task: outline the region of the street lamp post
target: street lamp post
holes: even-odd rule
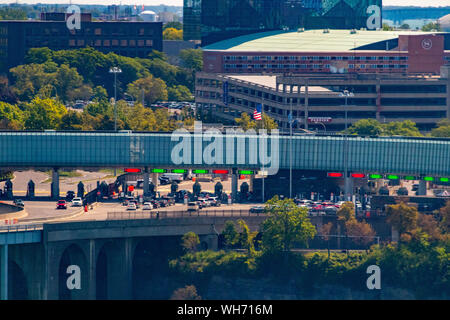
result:
[[[117,109],[116,105],[117,95],[117,74],[122,72],[122,70],[118,67],[111,67],[109,71],[109,72],[114,74],[114,131],[117,131]]]
[[[347,200],[350,195],[350,186],[348,174],[348,120],[347,112],[348,106],[348,98],[350,97],[354,97],[353,93],[347,90],[344,90],[340,95],[340,96],[345,98],[345,126],[344,147],[344,176],[345,192],[345,196]]]

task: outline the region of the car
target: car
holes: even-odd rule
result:
[[[57,203],[56,209],[67,209],[67,204],[66,200],[59,200]]]
[[[133,202],[129,202],[127,206],[127,210],[136,210],[137,208],[136,204]]]
[[[171,183],[169,178],[161,176],[161,177],[158,178],[160,183],[160,185],[166,185]]]
[[[65,199],[68,201],[71,201],[74,197],[75,199],[75,192],[73,191],[67,191]]]
[[[201,203],[201,207],[203,208],[206,207],[210,207],[211,205],[211,203],[206,199],[202,198],[204,199],[199,199],[197,200]]]
[[[72,206],[77,207],[79,207],[83,205],[83,202],[81,198],[80,197],[76,197],[72,199]]]
[[[14,199],[13,203],[15,204],[13,205],[24,207],[24,204],[22,200],[20,199]]]
[[[159,202],[160,201],[158,201],[154,199],[153,199],[149,201],[152,205],[153,208],[160,208],[161,206]]]
[[[153,208],[153,206],[151,202],[145,202],[143,205],[142,210],[152,210]]]
[[[200,209],[201,209],[198,204],[197,202],[189,202],[188,204],[187,211],[190,212],[195,212],[199,210]]]
[[[134,204],[136,207],[136,209],[139,209],[140,205],[138,201],[134,199],[133,200],[129,200],[128,202],[128,206],[130,203],[134,203]]]
[[[209,197],[206,201],[210,203],[210,206],[215,206],[217,207],[221,205],[221,203],[219,199],[218,201],[218,197]]]
[[[263,213],[265,212],[265,208],[262,206],[254,206],[250,208],[249,212],[252,213],[256,213],[258,214]]]

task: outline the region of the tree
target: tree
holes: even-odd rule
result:
[[[199,193],[200,195],[201,190],[201,186],[199,182],[197,181],[196,181],[193,186],[193,192],[194,196],[198,197]]]
[[[355,220],[355,210],[353,202],[345,202],[339,209],[337,212],[338,221],[339,220],[341,220],[346,222],[348,221]]]
[[[54,129],[58,128],[61,122],[63,115],[65,115],[67,111],[64,105],[57,101],[49,98],[43,99],[37,97],[29,103],[25,103],[25,125],[26,129],[33,129],[37,130],[50,129]]]
[[[167,89],[168,91],[168,100],[173,101],[192,101],[193,97],[191,91],[185,86],[181,85],[177,85]]]
[[[26,20],[27,18],[26,12],[21,8],[15,8],[7,6],[3,6],[5,7],[0,8],[0,20]]]
[[[170,28],[173,28],[178,30],[182,30],[183,28],[183,24],[181,22],[175,21],[174,21],[166,23],[163,27],[163,30]]]
[[[69,99],[69,92],[73,92],[73,90],[80,87],[83,83],[83,79],[75,68],[72,68],[65,64],[62,64],[58,69],[55,75],[54,85],[57,90],[59,96],[65,101]]]
[[[434,137],[441,137],[443,138],[450,137],[450,120],[446,119],[444,119],[438,123],[438,127],[432,130],[431,132],[431,136]]]
[[[415,123],[409,120],[406,120],[402,122],[391,122],[385,125],[385,135],[391,136],[395,135],[404,136],[419,137],[423,136],[418,129]]]
[[[198,235],[193,232],[189,232],[185,234],[184,234],[182,238],[182,246],[187,252],[191,252],[191,253],[196,251],[197,247],[200,243],[200,241]]]
[[[221,233],[224,239],[224,245],[228,248],[230,248],[234,246],[238,241],[238,233],[236,229],[235,225],[233,221],[226,221],[224,227],[224,228]]]
[[[214,189],[215,191],[215,195],[220,198],[223,191],[223,186],[219,180],[215,185]]]
[[[33,48],[29,49],[27,55],[26,53],[25,60],[26,64],[32,64],[30,63],[38,64],[42,64],[52,60],[53,55],[53,51],[47,47],[42,47],[40,48]]]
[[[254,241],[255,235],[256,237],[257,232],[251,232],[248,226],[245,222],[244,220],[240,219],[238,221],[239,228],[240,226],[241,231],[238,236],[238,240],[237,241],[240,247],[246,249],[247,251],[247,255],[252,258],[255,254]]]
[[[203,53],[201,49],[185,49],[180,51],[180,58],[182,62],[182,65],[186,68],[195,71],[201,71],[203,68]]]
[[[163,32],[163,39],[166,40],[183,40],[183,30],[178,30],[174,28],[166,28]]]
[[[53,73],[47,73],[44,68],[44,64],[30,64],[26,65],[21,65],[10,69],[11,76],[14,80],[14,84],[12,88],[13,92],[18,96],[20,100],[24,101],[25,100],[29,101],[35,96],[44,85],[51,84],[54,82],[55,76]]]
[[[189,285],[191,286],[185,286],[184,288],[180,288],[174,291],[170,299],[171,300],[201,300],[201,295],[200,297],[197,293],[196,287],[193,285]]]
[[[248,129],[253,129],[255,128],[255,124],[247,113],[243,112],[245,113],[242,113],[240,118],[235,118],[235,122],[245,131],[250,130]]]
[[[323,225],[321,231],[321,235],[322,235],[324,240],[327,241],[327,246],[328,260],[330,257],[330,247],[329,245],[330,237],[332,230],[333,224],[332,222],[328,222],[328,223]]]
[[[441,31],[441,29],[439,23],[435,23],[431,22],[422,27],[422,31],[426,32],[437,31]]]
[[[24,115],[23,111],[15,105],[0,101],[0,118],[2,129],[7,129],[18,130],[23,129]]]
[[[69,110],[67,113],[62,116],[61,121],[59,127],[60,130],[82,130],[83,128],[83,119],[81,113],[73,110]]]
[[[450,233],[450,200],[448,201],[447,201],[446,205],[440,209],[440,216],[441,220],[440,225],[441,228],[444,233]]]
[[[408,206],[402,202],[400,204],[394,205],[389,205],[387,208],[387,223],[394,227],[398,231],[400,236],[406,233],[410,233],[417,228],[418,212],[416,208]]]
[[[384,23],[383,22],[382,29],[384,31],[393,31],[394,29],[394,28],[389,26],[388,24]]]
[[[174,194],[177,192],[178,188],[178,183],[175,181],[173,181],[171,185],[171,193]]]
[[[361,245],[367,245],[371,243],[376,235],[375,231],[374,231],[370,225],[365,222],[358,222],[355,218],[345,222],[345,227],[347,236],[355,237],[357,238],[352,238],[354,242]]]
[[[298,242],[307,245],[308,240],[314,237],[316,233],[316,229],[311,223],[307,215],[307,209],[298,207],[292,199],[285,199],[281,200],[276,196],[266,203],[266,211],[268,215],[267,219],[263,223],[261,228],[262,234],[262,246],[265,251],[280,252],[288,252],[291,248],[294,242]]]
[[[375,136],[382,135],[383,131],[383,127],[381,123],[374,119],[363,119],[358,121],[348,128],[350,134],[362,135],[367,136]]]
[[[149,105],[157,101],[163,101],[168,99],[167,87],[164,81],[158,78],[154,78],[151,74],[149,77],[139,79],[133,82],[128,85],[127,93],[134,97],[136,101],[141,101],[142,97],[142,91],[144,94],[144,99]]]
[[[409,24],[404,23],[404,25],[403,23],[400,27],[400,29],[404,30],[408,30],[411,29]]]
[[[437,241],[440,240],[442,235],[440,230],[438,221],[431,215],[428,215],[419,213],[417,221],[417,225],[419,229],[427,234],[431,240]]]

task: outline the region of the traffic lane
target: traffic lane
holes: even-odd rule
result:
[[[187,212],[187,205],[177,203],[173,206],[158,208],[150,210],[142,210],[142,208],[135,210],[127,210],[127,207],[122,205],[122,203],[100,203],[92,209],[89,209],[87,213],[83,213],[77,217],[66,219],[65,220],[73,222],[78,221],[102,221],[107,220],[109,212],[122,213],[132,213],[130,214],[151,212],[154,214],[159,211],[159,212],[170,215],[170,213],[179,214],[179,212]],[[224,204],[219,207],[209,207],[199,210],[199,215],[206,214],[205,211],[212,212],[210,211],[216,211],[220,215],[223,211],[225,216],[230,215],[229,210],[240,211],[243,213],[249,211],[251,207],[257,204],[238,204],[226,205]]]
[[[24,201],[24,207],[28,214],[28,216],[22,219],[19,219],[19,223],[24,219],[28,220],[32,219],[51,218],[58,218],[58,216],[65,215],[78,212],[84,209],[81,207],[72,207],[69,202],[67,209],[56,209],[56,201]],[[6,203],[12,204],[12,201],[3,201]]]

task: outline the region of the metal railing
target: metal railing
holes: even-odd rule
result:
[[[233,218],[244,217],[248,217],[267,216],[263,213],[252,213],[248,210],[212,210],[184,211],[157,211],[154,210],[150,211],[135,211],[107,212],[107,220],[120,220],[155,219],[180,218],[188,218],[211,217],[229,217]]]
[[[21,232],[34,231],[43,230],[43,224],[38,224],[22,225],[18,224],[16,225],[4,226],[0,226],[0,233],[5,232]]]

